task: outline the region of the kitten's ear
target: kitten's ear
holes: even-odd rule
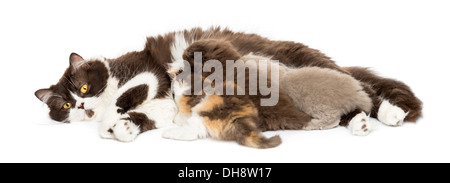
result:
[[[52,97],[53,92],[49,89],[40,89],[36,91],[35,94],[36,97],[43,102],[46,102],[50,97],[51,95]]]
[[[157,42],[156,44],[157,40],[153,37],[147,37],[147,41],[145,46],[145,50],[149,52],[150,53],[150,57],[154,59],[158,54],[157,49],[158,51],[157,46]]]
[[[86,67],[89,65],[85,63],[87,62],[81,57],[81,56],[76,53],[71,53],[71,54],[69,58],[70,64],[70,68],[73,75],[74,73],[74,72],[78,69],[82,67]]]
[[[174,79],[180,72],[181,71],[174,68],[169,68],[167,71],[168,74],[171,79]]]

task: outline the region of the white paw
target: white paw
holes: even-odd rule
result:
[[[349,123],[347,127],[353,135],[358,136],[365,136],[369,134],[372,129],[372,126],[370,125],[369,118],[365,113],[366,112],[362,112],[353,117],[352,119]]]
[[[174,127],[176,128],[171,128],[164,131],[162,135],[163,137],[164,138],[178,140],[184,140],[189,141],[198,139],[198,133],[191,129],[186,127]]]
[[[377,118],[384,124],[390,126],[401,126],[403,123],[404,118],[406,117],[408,113],[403,111],[402,109],[390,103],[386,100],[383,100],[383,101],[379,108]]]
[[[107,129],[109,130],[100,129],[99,134],[101,138],[108,139],[113,139],[115,138],[113,134],[112,132],[111,134],[111,130]]]
[[[130,121],[126,119],[121,119],[113,126],[112,130],[116,139],[123,142],[129,142],[134,140],[139,133],[140,131],[139,126],[136,125]]]
[[[174,119],[174,123],[177,125],[185,125],[187,123],[187,119],[191,116],[185,114],[177,113]]]
[[[112,125],[115,125],[113,124],[111,124],[111,125],[102,123],[100,126],[99,133],[100,137],[106,139],[113,139],[115,138],[113,132]]]

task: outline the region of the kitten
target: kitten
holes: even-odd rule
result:
[[[260,90],[254,95],[249,95],[249,79],[250,72],[244,70],[246,83],[244,87],[238,86],[235,81],[239,78],[236,76],[234,81],[219,80],[212,80],[207,79],[213,74],[218,73],[204,72],[199,73],[194,71],[194,52],[202,52],[202,63],[212,59],[216,59],[223,63],[227,60],[236,60],[240,58],[240,54],[234,50],[229,42],[213,40],[202,40],[194,43],[185,50],[184,59],[190,63],[190,64],[181,68],[177,65],[173,64],[169,70],[174,76],[179,72],[182,73],[173,79],[173,88],[174,98],[177,104],[179,111],[175,118],[176,123],[183,125],[164,131],[163,137],[172,139],[183,140],[194,140],[198,138],[210,137],[221,140],[233,140],[242,145],[255,148],[270,148],[278,146],[281,142],[281,138],[278,136],[267,138],[262,135],[262,131],[275,128],[282,129],[300,129],[312,119],[301,111],[297,110],[287,95],[281,91],[277,91],[279,96],[279,101],[273,106],[262,106],[260,100],[266,96],[262,95]],[[215,88],[219,85],[223,85],[223,88],[232,87],[236,92],[230,95],[208,94],[205,92],[211,88],[194,89],[194,80],[201,80],[204,86],[210,86]],[[187,80],[183,77],[177,77],[187,72],[192,76]],[[245,95],[239,95],[237,91],[245,91]],[[242,74],[236,71],[235,76]],[[268,79],[269,86],[271,80]],[[219,74],[227,74],[220,72]]]
[[[279,69],[279,80],[280,90],[282,90],[290,97],[297,108],[313,118],[303,129],[307,130],[324,129],[329,129],[338,126],[341,122],[341,117],[345,116],[354,111],[360,112],[346,125],[353,135],[367,135],[370,131],[368,115],[372,108],[372,101],[369,95],[363,89],[360,82],[349,75],[327,68],[312,67],[292,68],[286,66],[280,63],[269,63],[270,69]],[[270,60],[270,58],[250,54],[239,58],[245,62],[252,61]]]
[[[131,141],[140,133],[156,128],[172,125],[172,120],[176,112],[176,106],[172,98],[170,91],[170,79],[163,66],[151,61],[149,53],[145,52],[132,52],[115,59],[106,59],[102,58],[86,60],[76,53],[72,53],[69,58],[70,65],[58,83],[47,88],[36,91],[35,95],[48,106],[50,110],[49,115],[51,119],[62,122],[83,121],[101,121],[100,135],[104,138],[114,138],[118,140],[126,142]]]
[[[263,136],[258,119],[258,109],[247,95],[206,95],[203,90],[201,95],[182,94],[184,91],[193,89],[178,81],[172,83],[183,87],[177,87],[181,90],[174,90],[179,111],[176,118],[177,123],[184,124],[181,128],[175,128],[164,131],[163,137],[181,140],[194,140],[198,138],[210,137],[221,140],[233,140],[242,145],[255,148],[270,148],[275,147],[281,144],[281,139],[278,135],[268,138]],[[193,76],[193,79],[201,79],[204,83],[211,84],[215,84],[201,76]],[[236,89],[241,90],[237,85],[232,84]],[[231,85],[228,83],[221,83],[225,85]]]

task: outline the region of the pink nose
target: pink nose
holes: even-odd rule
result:
[[[84,109],[84,102],[83,101],[80,105],[79,107],[78,105],[78,109]]]

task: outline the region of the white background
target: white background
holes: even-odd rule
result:
[[[245,1],[240,0],[206,1],[162,1],[158,2],[130,1],[0,1],[0,85],[0,162],[450,162],[450,121],[448,115],[449,93],[450,7],[449,1],[320,1],[301,2],[297,1]],[[280,134],[284,143],[275,149],[259,150],[240,146],[233,142],[225,142],[207,139],[190,142],[169,140],[161,138],[162,129],[147,132],[141,135],[131,144],[101,139],[97,133],[98,123],[85,123],[63,124],[51,121],[45,112],[46,107],[34,95],[35,90],[55,84],[68,66],[68,57],[71,52],[76,52],[86,58],[97,55],[113,58],[127,52],[143,49],[146,37],[197,26],[207,28],[213,25],[227,26],[234,30],[256,33],[275,40],[289,40],[303,43],[320,50],[330,56],[341,66],[370,66],[380,74],[406,82],[424,103],[424,116],[416,123],[408,123],[401,127],[387,127],[372,119],[377,128],[366,137],[354,137],[343,127],[322,131],[288,131],[266,132],[268,136]]]

